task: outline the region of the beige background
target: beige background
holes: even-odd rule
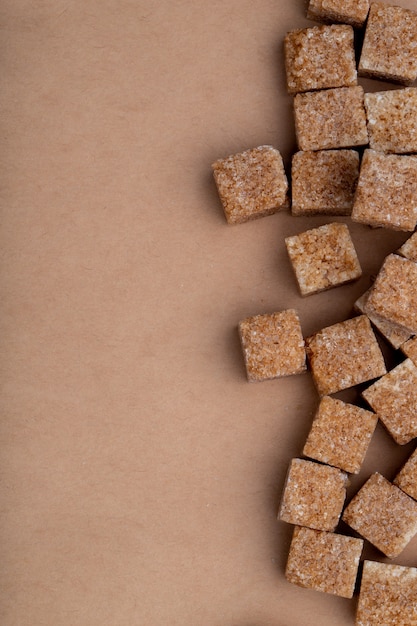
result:
[[[299,311],[305,336],[349,315],[354,301],[369,285],[384,256],[405,240],[406,234],[370,229],[348,222],[365,273],[360,282],[301,300],[283,244],[283,237],[329,221],[324,217],[306,220],[283,213],[234,228],[226,225],[212,180],[210,164],[214,159],[268,142],[282,150],[287,168],[295,145],[290,97],[285,93],[282,42],[285,31],[308,25],[303,1],[196,0],[185,2],[116,0],[2,0],[0,9],[1,189],[1,381],[0,460],[1,476],[0,619],[2,626],[300,626],[348,626],[354,623],[355,602],[290,586],[283,573],[292,528],[275,518],[288,461],[300,453],[318,400],[309,374],[250,386],[246,381],[235,324],[248,315],[295,307]],[[379,426],[361,475],[353,481],[352,491],[376,468],[390,479],[414,446],[399,449]],[[417,565],[417,540],[397,559],[398,563]],[[380,559],[380,555],[368,547],[365,555]],[[369,80],[366,89],[386,88]],[[396,358],[387,350],[389,364]]]

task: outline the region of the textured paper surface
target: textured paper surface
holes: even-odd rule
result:
[[[246,382],[236,323],[247,316],[289,308],[298,309],[305,336],[350,314],[355,301],[369,286],[385,255],[398,248],[408,235],[348,223],[364,273],[358,282],[302,300],[285,249],[283,238],[332,220],[325,217],[295,218],[286,212],[234,227],[226,225],[209,168],[215,159],[258,145],[271,144],[282,151],[287,169],[295,144],[291,98],[285,90],[282,42],[286,30],[308,26],[303,1],[134,2],[130,0],[4,0],[0,6],[1,164],[1,354],[0,487],[1,517],[0,620],[3,626],[164,626],[300,626],[352,626],[356,602],[301,589],[285,581],[284,570],[292,527],[275,519],[289,459],[300,454],[319,400],[309,374],[253,385]],[[376,469],[391,479],[413,446],[398,448],[379,425],[360,475],[352,481],[352,492]],[[412,541],[396,563],[416,566],[417,542]],[[386,83],[361,81],[367,90],[386,89]],[[377,552],[367,547],[367,558],[380,558]]]

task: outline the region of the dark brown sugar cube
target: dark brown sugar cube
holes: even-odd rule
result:
[[[359,173],[359,155],[356,150],[339,150],[309,151],[299,151],[292,157],[292,215],[330,214],[335,215],[350,215],[352,210],[354,195]]]
[[[391,153],[417,153],[417,88],[405,88],[365,94],[365,106],[367,117],[370,149]]]
[[[353,597],[359,562],[363,547],[363,540],[332,533],[296,526],[294,529],[285,574],[288,581],[299,586],[348,598]]]
[[[404,492],[415,500],[417,500],[417,450],[416,448],[394,479],[394,483]]]
[[[417,39],[417,13],[411,10],[400,7],[379,2],[372,2],[370,8],[358,69],[359,75],[410,85],[417,77],[417,57],[416,53]]]
[[[368,144],[368,135],[364,102],[364,92],[362,86],[340,88],[297,94],[294,99],[295,130],[298,147],[302,151],[346,148]]]
[[[368,318],[363,315],[327,327],[306,339],[306,349],[310,364],[314,381],[320,396],[325,396],[379,377],[386,373],[385,363],[382,354]]]
[[[417,262],[417,231],[411,235],[399,249],[398,254],[412,261]]]
[[[239,331],[248,380],[251,382],[260,381],[301,373],[306,370],[306,359],[304,341],[297,311],[291,309],[279,312],[251,317],[239,322]]]
[[[359,407],[325,395],[321,400],[303,450],[304,455],[316,460],[339,468],[350,473],[358,473],[360,469],[377,423],[377,416],[372,412]]]
[[[352,220],[375,227],[384,227],[396,230],[413,231],[417,223],[417,156],[387,154],[368,149],[364,153],[362,160],[352,213]]]
[[[417,436],[417,367],[410,359],[406,359],[362,392],[362,395],[378,416],[395,441],[402,446]]]
[[[357,493],[345,509],[342,518],[346,523],[363,537],[369,541],[389,558],[394,558],[399,555],[417,532],[417,503],[396,486],[392,484],[378,473],[374,473]]]
[[[402,344],[401,349],[404,354],[417,366],[417,337],[412,337]]]
[[[342,511],[346,495],[346,489],[347,475],[339,469],[302,459],[293,459],[290,464],[278,516],[280,520],[296,525],[309,527],[317,530],[332,531],[336,528]]]
[[[273,214],[282,209],[288,207],[288,200],[287,195],[288,183],[281,154],[271,146],[262,146],[215,161],[212,165],[214,177],[222,204],[227,222],[231,224],[243,223],[253,219]]]
[[[310,0],[307,11],[307,15],[308,19],[316,20],[326,22],[337,22],[349,24],[354,27],[359,28],[363,26],[367,17],[369,9],[369,0]]]
[[[356,617],[356,626],[414,626],[417,622],[417,568],[371,561],[364,561]]]
[[[284,239],[290,260],[292,264],[299,287],[301,295],[306,296],[356,280],[361,276],[361,268],[347,225],[342,223],[330,223]]]
[[[407,259],[391,253],[385,260],[377,276],[367,301],[367,308],[371,313],[400,326],[411,334],[417,334],[417,264]]]
[[[368,309],[367,304],[371,289],[369,289],[356,300],[354,304],[354,310],[359,313],[366,314],[370,320],[372,324],[387,341],[396,349],[400,348],[410,337],[410,333],[394,323],[388,321],[373,313]]]
[[[294,94],[300,92],[336,87],[357,85],[357,74],[354,50],[354,34],[351,26],[333,24],[289,31],[284,38],[284,54],[288,93]]]

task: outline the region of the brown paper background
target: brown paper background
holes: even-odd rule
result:
[[[210,164],[216,158],[269,142],[281,150],[287,167],[295,145],[290,97],[285,92],[282,44],[285,31],[307,25],[304,2],[228,0],[182,2],[117,0],[3,0],[0,7],[1,193],[1,394],[0,447],[1,488],[0,620],[3,626],[190,626],[352,626],[356,602],[298,588],[286,582],[283,572],[292,528],[275,518],[288,461],[300,454],[318,399],[309,374],[260,384],[247,384],[236,329],[237,322],[248,315],[295,307],[299,311],[305,336],[350,314],[354,301],[369,285],[384,256],[405,240],[407,234],[371,229],[348,222],[365,273],[357,283],[304,299],[300,298],[283,244],[284,237],[331,220],[294,218],[287,212],[235,227],[226,225],[212,179]],[[361,474],[353,480],[353,490],[376,468],[390,479],[414,446],[397,447],[379,426]],[[417,540],[396,560],[400,564],[417,565]],[[370,90],[386,88],[383,83],[361,81]],[[368,547],[364,556],[381,559],[380,554]]]

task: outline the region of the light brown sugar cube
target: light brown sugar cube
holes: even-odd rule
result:
[[[402,344],[401,349],[404,354],[417,366],[417,337],[412,337]]]
[[[320,396],[329,395],[376,378],[386,373],[383,356],[368,318],[362,315],[333,325],[325,328],[306,339],[306,349],[311,368],[314,381]]]
[[[295,130],[298,147],[302,151],[346,148],[368,144],[368,135],[364,102],[364,92],[361,86],[322,90],[322,91],[297,94],[294,99]]]
[[[295,526],[285,572],[286,577],[288,581],[299,586],[348,598],[353,597],[359,562],[363,547],[363,540],[346,536]]]
[[[284,208],[288,208],[288,200],[287,196],[288,182],[280,152],[271,146],[262,146],[215,161],[212,165],[214,177],[222,204],[227,222],[231,224],[243,223],[253,219],[273,214]]]
[[[410,337],[410,333],[399,326],[382,318],[377,315],[372,313],[367,306],[367,302],[372,289],[368,289],[364,294],[358,298],[354,304],[354,311],[367,315],[373,325],[386,340],[391,344],[394,349],[400,348]]]
[[[398,444],[402,445],[407,443],[417,436],[417,367],[410,359],[406,359],[362,392],[363,397],[377,414],[387,430]]]
[[[362,160],[352,213],[352,220],[375,227],[384,227],[396,230],[411,231],[415,229],[417,221],[417,156],[387,154],[368,149],[364,153]]]
[[[298,315],[294,308],[274,313],[252,316],[240,322],[238,327],[248,379],[250,382],[267,380],[300,373],[306,371],[306,359],[304,341]]]
[[[384,478],[380,473],[374,473],[365,483],[353,498],[344,511],[342,518],[347,524],[376,547],[389,558],[394,558],[399,555],[417,532],[417,503],[397,487]]]
[[[404,88],[387,91],[365,94],[365,100],[370,148],[379,151],[390,153],[410,153],[417,152],[417,88]]]
[[[347,475],[339,469],[302,459],[293,459],[290,464],[278,515],[278,519],[295,525],[304,526],[318,530],[333,531],[337,526],[343,507],[346,495]]]
[[[288,93],[293,93],[336,87],[357,85],[357,74],[354,50],[354,33],[351,26],[333,24],[294,30],[287,33],[284,39],[284,54]]]
[[[417,263],[391,253],[385,260],[377,276],[368,298],[367,308],[371,313],[400,326],[411,334],[417,334]]]
[[[354,195],[359,173],[359,155],[356,150],[339,150],[311,151],[299,151],[292,157],[292,215],[328,214],[335,215],[350,215],[352,210]]]
[[[417,568],[409,567],[366,560],[364,563],[356,615],[356,626],[415,626],[417,622]]]
[[[413,233],[399,249],[398,254],[412,261],[417,262],[417,232]]]
[[[290,260],[297,280],[301,295],[306,296],[350,282],[359,278],[362,274],[359,262],[347,225],[342,223],[330,223],[284,239]]]
[[[359,75],[410,85],[417,77],[417,57],[416,53],[417,39],[417,12],[400,7],[379,2],[372,2],[370,8],[358,69]]]
[[[417,500],[417,450],[416,448],[394,479],[394,483],[404,492],[415,500]]]
[[[359,28],[363,26],[367,17],[369,9],[369,0],[310,0],[307,11],[307,15],[308,19],[316,20],[326,22],[339,22],[349,24],[354,27]]]
[[[358,473],[360,469],[377,423],[377,416],[372,412],[351,404],[346,403],[340,400],[325,396],[321,400],[303,450],[304,455],[316,460],[339,468],[350,473]]]

